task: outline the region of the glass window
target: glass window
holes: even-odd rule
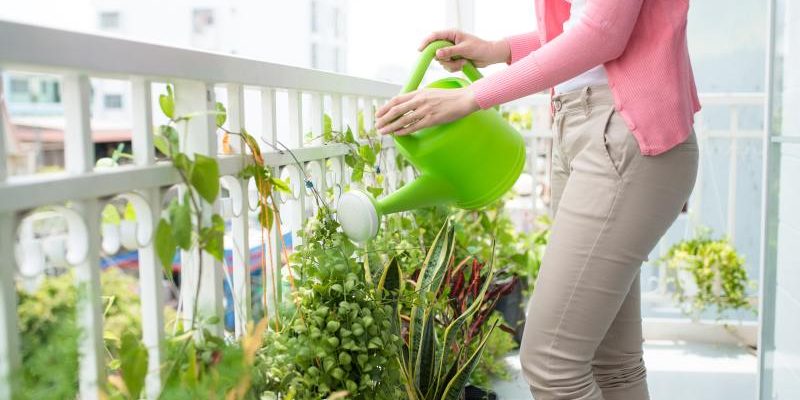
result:
[[[9,87],[11,94],[24,94],[28,93],[29,89],[28,80],[19,78],[11,78]]]
[[[120,25],[120,13],[117,11],[107,11],[99,13],[99,26],[101,30],[115,30],[119,29]]]
[[[118,94],[106,94],[103,101],[104,104],[104,108],[109,109],[122,109],[122,95]]]

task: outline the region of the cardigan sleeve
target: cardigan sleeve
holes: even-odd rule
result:
[[[484,109],[542,91],[578,75],[596,66],[619,57],[624,51],[638,17],[643,0],[588,0],[585,12],[580,21],[571,28],[512,64],[504,70],[473,83],[472,88],[477,104]]]
[[[506,37],[505,40],[509,47],[510,53],[508,64],[513,64],[534,51],[541,47],[540,39],[537,31]]]

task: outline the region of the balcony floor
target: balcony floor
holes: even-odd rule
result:
[[[648,384],[652,400],[751,400],[756,398],[757,362],[756,356],[737,346],[675,341],[653,340],[645,342],[644,349],[645,362],[648,369]],[[494,383],[494,389],[498,394],[500,400],[528,400],[532,398],[524,380],[520,375],[519,356],[513,353],[505,359],[511,366],[511,373],[516,378],[512,381],[498,381]]]

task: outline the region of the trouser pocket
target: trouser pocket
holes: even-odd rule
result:
[[[628,128],[624,120],[614,108],[609,106],[609,110],[603,114],[604,125],[601,136],[602,148],[610,167],[616,175],[621,178],[625,172],[636,159],[641,156],[637,142],[631,131]]]

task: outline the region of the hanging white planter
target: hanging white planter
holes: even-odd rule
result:
[[[60,234],[46,237],[42,239],[42,243],[47,262],[47,266],[52,267],[65,267],[68,265],[66,257],[67,251],[67,242],[68,234]]]
[[[101,226],[102,244],[101,244],[103,251],[107,254],[111,255],[116,254],[119,250],[121,245],[119,225],[114,224],[110,223],[102,223]]]
[[[119,227],[119,233],[120,241],[123,247],[128,250],[134,250],[139,248],[139,243],[138,239],[137,234],[138,225],[136,221],[126,220],[121,220]]]

